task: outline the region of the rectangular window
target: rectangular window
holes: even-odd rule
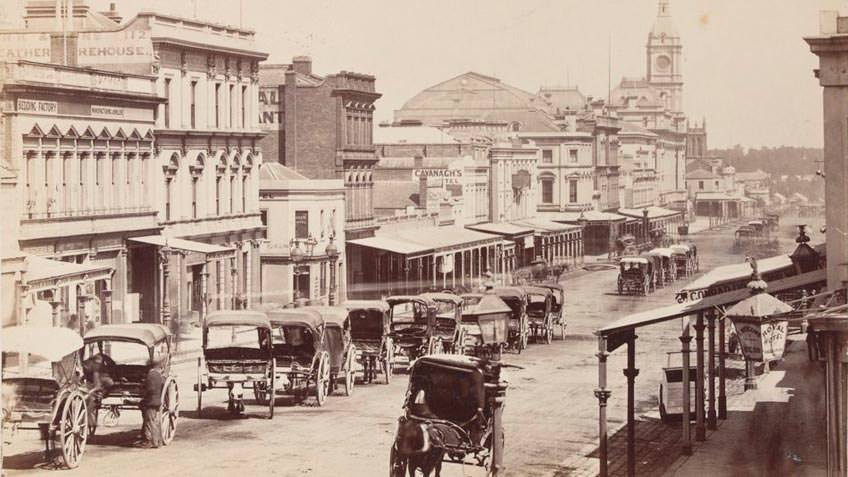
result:
[[[699,190],[703,190],[704,188],[704,181],[699,181],[698,184]]]
[[[302,239],[308,238],[308,211],[295,211],[295,238]]]
[[[575,179],[571,179],[569,182],[569,203],[577,203],[578,199],[577,189],[578,185],[578,181]]]
[[[214,110],[215,118],[214,123],[216,128],[220,128],[220,109],[219,105],[220,101],[220,83],[216,83],[215,86]]]
[[[198,178],[193,176],[191,184],[192,204],[192,218],[195,219],[197,218],[197,196]]]
[[[320,266],[320,295],[323,296],[327,294],[327,262],[322,262]]]
[[[249,192],[247,182],[248,176],[246,174],[242,178],[242,207],[241,211],[246,214],[247,210],[247,205],[246,200]]]
[[[235,177],[231,174],[229,184],[229,213],[232,214],[234,213],[234,207],[235,183],[234,181]]]
[[[570,149],[569,152],[569,158],[570,162],[574,163],[578,162],[578,153],[577,149]]]
[[[192,81],[190,88],[190,124],[191,128],[196,128],[196,102],[197,98],[196,95],[197,85],[197,81]]]
[[[549,149],[543,149],[542,152],[542,163],[549,164],[553,163],[553,151]]]
[[[236,100],[234,92],[234,86],[230,84],[229,89],[229,108],[230,112],[228,120],[228,126],[233,128],[234,122],[234,116],[235,100]]]
[[[216,191],[216,216],[221,215],[221,198],[222,190],[221,192],[222,177],[218,176],[216,178],[216,187],[215,185]]]
[[[170,125],[170,102],[171,96],[170,92],[171,88],[171,78],[166,78],[164,82],[164,94],[165,98],[164,107],[164,125],[167,129]]]
[[[165,221],[171,221],[171,210],[172,182],[173,182],[171,178],[166,179],[165,198]]]
[[[260,218],[262,225],[267,227],[268,223],[268,211],[267,209],[264,209],[260,210]]]
[[[542,180],[542,203],[549,204],[553,203],[553,180]]]

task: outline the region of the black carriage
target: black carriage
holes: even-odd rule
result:
[[[262,384],[254,388],[260,401],[265,399],[269,390],[273,389],[275,394],[279,391],[294,395],[299,400],[303,400],[311,391],[315,397],[318,406],[323,406],[331,390],[332,372],[332,358],[327,344],[330,340],[327,324],[319,311],[307,307],[272,310],[267,313],[272,331],[272,350],[274,370]],[[340,346],[335,352],[341,354],[342,350]]]
[[[350,322],[350,330],[351,338],[358,354],[358,358],[363,368],[365,382],[372,383],[375,379],[379,368],[383,373],[387,385],[391,380],[393,365],[394,346],[390,334],[390,326],[389,307],[385,302],[376,300],[352,300],[341,305],[347,309]]]
[[[330,390],[336,391],[340,382],[343,387],[343,391],[346,396],[351,396],[355,385],[356,347],[351,338],[351,327],[347,309],[339,306],[311,306],[307,309],[313,309],[319,312],[325,322],[324,342],[330,358]]]
[[[759,240],[759,235],[755,229],[746,225],[740,227],[735,231],[733,249],[734,253],[738,253],[744,251],[749,248],[756,246]]]
[[[175,375],[171,371],[171,356],[172,338],[166,326],[150,323],[133,323],[129,324],[108,324],[89,330],[84,339],[85,344],[83,368],[85,380],[93,388],[89,401],[89,436],[95,435],[101,411],[105,411],[101,418],[107,427],[117,423],[122,410],[139,410],[143,396],[142,389],[150,369],[156,367],[164,379],[160,407],[162,442],[166,445],[172,441],[175,435],[179,413],[179,390]]]
[[[675,244],[668,247],[672,252],[672,256],[676,269],[677,279],[685,279],[691,276],[694,272],[690,247],[684,244]]]
[[[623,256],[638,255],[638,244],[636,239],[634,235],[630,234],[620,235],[615,241],[616,247],[617,252],[619,256]]]
[[[619,274],[617,282],[617,289],[619,294],[633,294],[646,295],[654,290],[653,262],[644,257],[625,257],[620,260],[619,267]]]
[[[462,311],[462,321],[460,326],[464,329],[462,345],[462,354],[488,359],[500,359],[504,348],[507,344],[509,322],[512,309],[497,296],[492,294],[470,294],[462,296],[464,303]]]
[[[450,293],[425,293],[421,294],[422,297],[432,300],[436,305],[436,324],[435,333],[437,337],[441,342],[442,348],[442,352],[451,353],[459,353],[460,351],[455,344],[461,343],[463,338],[462,333],[465,331],[458,325],[461,321],[463,300],[460,296]]]
[[[252,387],[255,393],[264,386],[274,390],[275,383],[274,361],[271,352],[271,324],[265,313],[243,310],[225,310],[210,313],[203,321],[202,332],[202,358],[198,358],[197,382],[194,386],[197,398],[197,412],[200,416],[203,406],[203,392],[217,388],[229,390],[227,408],[230,413],[238,415],[244,412],[244,387]],[[267,399],[269,419],[273,418],[275,399]]]
[[[547,344],[551,343],[553,336],[553,325],[551,313],[553,298],[551,290],[545,287],[531,286],[526,286],[522,287],[527,295],[527,314],[529,330],[532,335],[535,343],[541,341]]]
[[[79,378],[82,370],[79,350],[83,347],[82,338],[75,332],[66,328],[23,326],[3,328],[2,335],[2,420],[4,437],[8,438],[20,430],[38,430],[45,447],[45,459],[51,462],[59,451],[58,461],[67,468],[76,468],[80,463],[85,452],[89,430],[87,404],[88,392]]]
[[[438,476],[443,462],[484,467],[487,476],[494,477],[503,475],[504,430],[502,420],[507,384],[501,377],[501,364],[496,361],[482,360],[467,356],[437,355],[420,358],[410,370],[410,380],[404,404],[404,414],[399,418],[396,434],[390,452],[390,477],[401,477],[414,474],[419,468],[424,476],[435,470]]]
[[[564,339],[567,322],[565,315],[564,304],[565,306],[565,292],[562,286],[558,284],[539,284],[535,286],[546,288],[550,290],[553,298],[550,313],[552,326],[558,326],[560,330],[560,339]]]
[[[667,248],[655,248],[643,255],[648,256],[659,257],[659,259],[652,259],[654,262],[655,275],[659,275],[654,282],[661,283],[661,286],[668,285],[674,282],[677,275],[675,262],[673,258],[673,254],[671,250]]]
[[[512,310],[509,323],[508,343],[509,347],[519,353],[527,347],[529,335],[529,330],[527,314],[527,295],[521,287],[496,287],[488,292],[497,296],[503,300]]]
[[[389,312],[391,329],[390,336],[395,346],[395,356],[402,355],[406,357],[410,363],[421,356],[442,352],[442,343],[436,332],[436,316],[438,308],[435,301],[421,296],[391,296],[386,301],[390,308]]]

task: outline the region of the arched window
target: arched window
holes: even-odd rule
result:
[[[223,190],[223,183],[227,170],[227,163],[226,154],[221,154],[217,166],[216,164],[215,193],[215,212],[216,216],[220,216],[222,212]]]
[[[251,177],[253,165],[253,156],[249,152],[245,157],[244,164],[242,170],[242,188],[241,192],[242,202],[242,212],[247,213],[251,205],[248,200],[248,198],[252,192],[251,191],[252,186]]]
[[[171,221],[174,207],[173,198],[174,200],[174,185],[179,167],[179,157],[177,153],[173,153],[168,164],[164,167],[165,183],[165,221]]]
[[[202,185],[201,181],[205,164],[205,157],[202,153],[197,155],[194,162],[190,167],[191,181],[191,215],[192,219],[197,219],[199,216],[199,204],[202,200],[200,189]]]
[[[241,167],[240,161],[237,154],[234,154],[231,161],[230,167],[229,190],[229,213],[231,214],[235,213],[235,199],[237,194],[236,189],[236,184],[235,182],[236,178],[239,174]]]

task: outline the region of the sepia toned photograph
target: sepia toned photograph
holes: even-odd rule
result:
[[[0,0],[0,376],[0,476],[565,477],[848,477],[848,2],[841,0],[70,0]]]

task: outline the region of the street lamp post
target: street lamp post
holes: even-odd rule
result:
[[[293,300],[294,305],[297,306],[299,298],[299,279],[300,273],[299,264],[302,260],[304,256],[304,252],[300,247],[300,243],[298,239],[292,239],[290,242],[290,258],[293,264],[294,287]]]
[[[335,305],[336,297],[335,298],[336,290],[336,263],[339,253],[338,248],[334,242],[334,237],[331,233],[329,237],[329,242],[325,250],[325,252],[329,259],[330,265],[330,284],[328,298],[328,304],[331,306]]]

